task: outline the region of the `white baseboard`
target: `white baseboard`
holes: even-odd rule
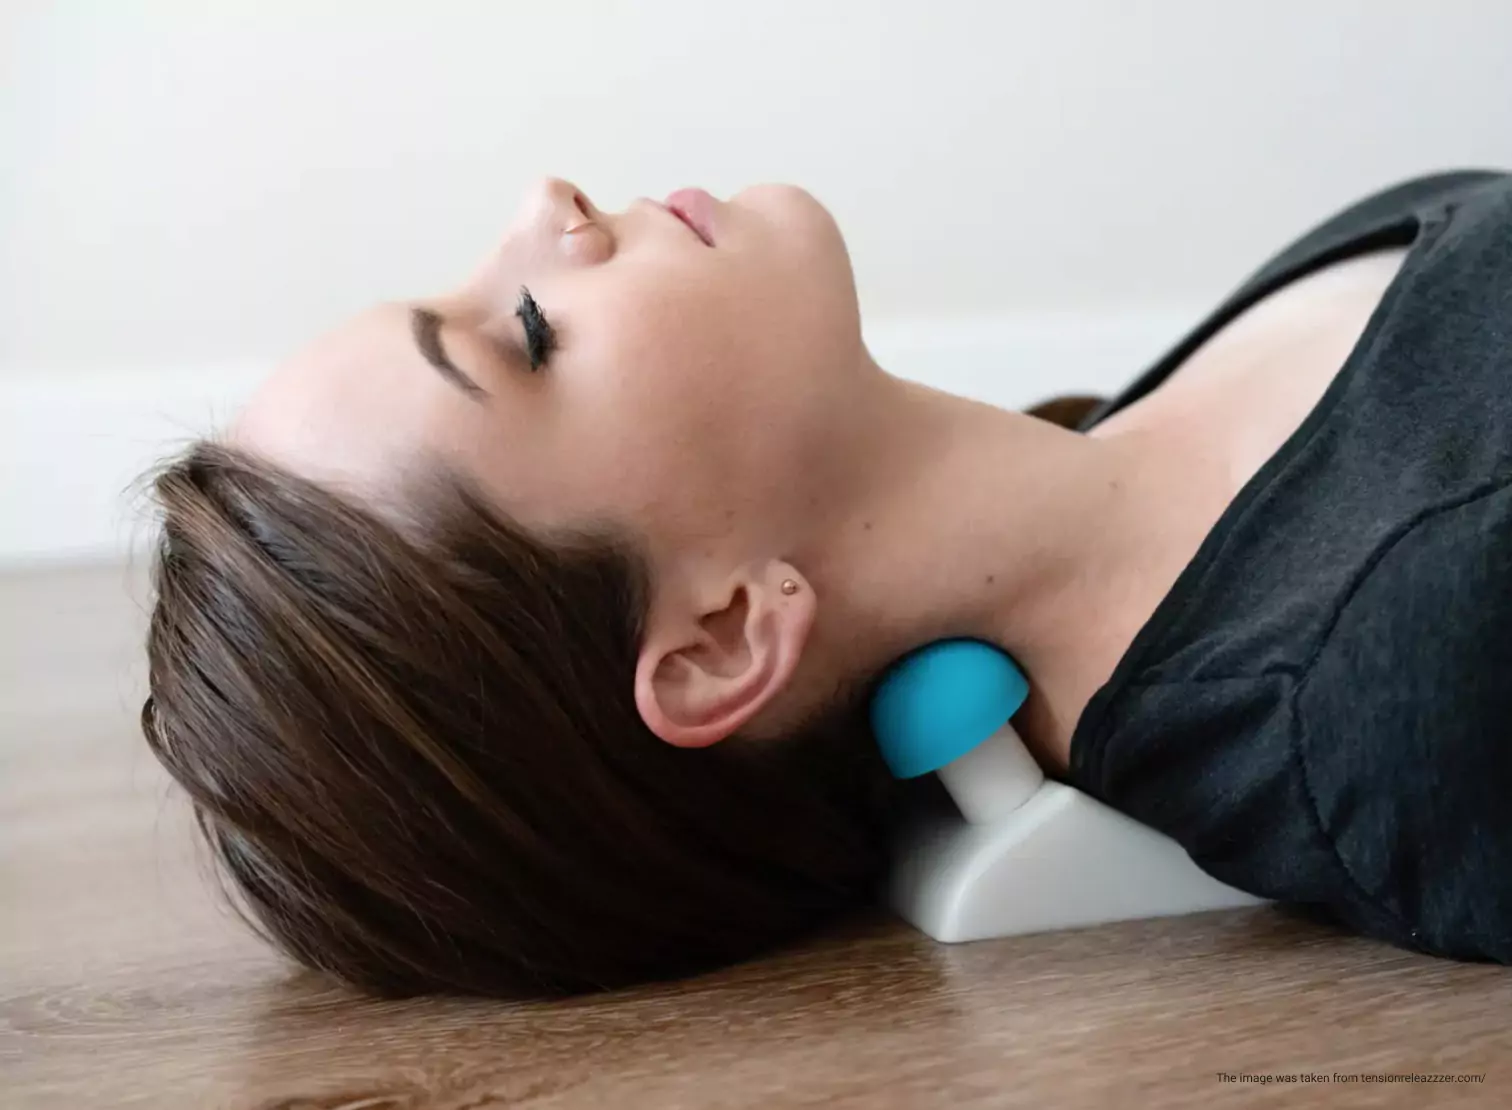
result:
[[[146,469],[199,435],[220,426],[250,392],[266,369],[263,365],[229,364],[192,373],[121,370],[110,373],[42,375],[9,368],[0,386],[0,567],[121,558],[151,537],[151,519],[144,499],[132,489]],[[898,375],[1003,406],[1019,408],[1054,394],[1085,391],[1105,394],[1117,390],[1199,318],[1193,311],[1163,309],[1147,311],[1041,313],[942,320],[893,321],[866,328],[867,343],[881,365]]]

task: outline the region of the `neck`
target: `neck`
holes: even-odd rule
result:
[[[806,518],[813,523],[796,561],[813,582],[821,603],[807,657],[825,675],[871,675],[916,647],[943,638],[970,637],[996,644],[1017,659],[1035,691],[1018,725],[1036,755],[1051,769],[1063,769],[1072,726],[1080,710],[1127,644],[1108,615],[1128,610],[1136,597],[1152,529],[1153,475],[1138,436],[1091,438],[1028,416],[945,394],[879,373],[869,375],[866,396],[847,408],[845,426],[827,453],[826,473],[814,477],[828,504]],[[1086,674],[1102,672],[1088,689]]]

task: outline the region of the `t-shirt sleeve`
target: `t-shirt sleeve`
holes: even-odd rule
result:
[[[1274,900],[1311,906],[1369,936],[1448,957],[1512,962],[1512,637],[1512,478],[1405,520],[1338,602],[1309,658],[1300,666],[1277,666],[1258,676],[1131,684],[1100,711],[1109,725],[1073,749],[1072,776],[1077,785],[1177,840],[1203,869],[1227,883]],[[1119,699],[1137,701],[1137,713],[1121,715]]]
[[[1296,737],[1303,786],[1322,832],[1332,844],[1360,913],[1370,913],[1374,932],[1389,931],[1389,939],[1441,955],[1512,962],[1512,633],[1512,479],[1504,476],[1406,521],[1342,605],[1295,697]]]

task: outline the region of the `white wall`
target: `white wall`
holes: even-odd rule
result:
[[[170,421],[189,431],[236,396],[264,364],[336,318],[374,299],[433,291],[467,267],[505,223],[523,186],[544,171],[571,177],[605,207],[693,183],[724,193],[764,178],[803,182],[834,209],[852,245],[869,329],[914,374],[1017,404],[1058,385],[1111,385],[1289,235],[1360,193],[1427,167],[1512,163],[1512,4],[1496,0],[1055,0],[844,0],[214,1],[156,0],[0,0],[0,416],[0,555],[98,549],[118,533],[99,514]],[[59,471],[60,444],[86,459]]]

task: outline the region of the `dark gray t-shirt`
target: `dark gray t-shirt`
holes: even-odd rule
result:
[[[1411,248],[1349,358],[1313,411],[1230,505],[1078,722],[1071,746],[1071,778],[1079,787],[1176,838],[1211,875],[1262,896],[1312,906],[1365,933],[1444,956],[1512,961],[1512,175],[1469,171],[1416,180],[1375,195],[1326,222],[1271,261],[1164,359],[1082,425],[1088,427],[1156,387],[1220,327],[1271,292],[1327,264],[1387,246]]]

